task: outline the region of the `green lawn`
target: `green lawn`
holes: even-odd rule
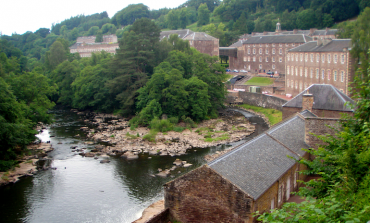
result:
[[[254,77],[252,78],[244,84],[247,85],[265,86],[270,85],[274,83],[274,80],[266,77]]]
[[[250,105],[244,104],[238,106],[252,110],[256,112],[264,114],[269,120],[271,126],[272,125],[273,125],[281,121],[282,121],[282,112],[274,109],[264,108]]]

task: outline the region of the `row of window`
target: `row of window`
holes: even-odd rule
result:
[[[276,47],[274,46],[279,45],[279,47],[281,47],[284,45],[281,43],[277,44],[273,43],[271,44],[272,47]],[[295,47],[296,45],[295,43],[290,44],[286,43],[285,45],[286,47],[290,46]],[[255,44],[251,45],[254,47],[256,47],[256,45],[259,45],[259,47],[262,47],[264,44]],[[267,47],[271,46],[268,44],[266,44],[264,45]],[[251,47],[251,46],[249,43],[247,46],[250,47]],[[296,46],[302,45],[300,44],[296,44],[298,45]]]
[[[288,79],[287,82],[287,87],[290,88],[295,89],[293,88],[298,89],[299,86],[299,91],[301,91],[305,89],[310,85],[305,82],[299,81],[299,82],[296,80],[297,81],[291,80]],[[343,89],[340,89],[340,91],[344,93]]]
[[[287,61],[294,61],[294,60],[298,62],[299,60],[302,61],[303,61],[303,53],[300,53],[298,56],[298,53],[288,53],[287,56]],[[332,59],[332,54],[328,53],[328,54],[321,53],[321,62],[324,63],[327,61],[327,63],[331,63]],[[343,65],[345,62],[345,54],[340,54],[339,56],[337,55],[339,54],[334,54],[333,58],[333,62],[336,63],[338,63],[338,57],[339,57],[340,57],[340,61]],[[318,53],[316,53],[316,62],[320,62],[320,54]],[[310,62],[314,62],[314,53],[311,53],[310,56]],[[308,62],[308,58],[309,56],[307,52],[306,54],[305,52],[304,57],[305,62]]]
[[[282,54],[283,53],[283,49],[281,47],[279,50],[279,54]],[[247,50],[248,55],[249,54],[251,54],[251,50],[249,47]],[[263,54],[263,51],[261,47],[259,50],[259,54]],[[274,47],[272,50],[272,54],[276,54],[276,51]],[[265,54],[269,54],[269,49],[265,49]],[[256,55],[256,48],[254,48],[252,50],[254,55],[255,53]]]
[[[245,57],[243,58],[244,62],[248,62],[246,61],[250,62],[251,61],[251,57],[247,56],[249,57]],[[261,55],[259,58],[259,62],[262,62],[263,61],[263,57]],[[269,57],[265,57],[265,62],[269,62]],[[255,62],[256,62],[256,57],[252,57],[252,61]],[[275,57],[272,57],[272,62],[275,62]],[[279,57],[279,62],[282,62],[282,57]]]
[[[287,66],[287,75],[298,76],[303,76],[303,69],[301,66],[300,68],[292,66]],[[333,77],[334,81],[337,81],[338,79],[338,75],[340,75],[340,81],[343,82],[344,82],[345,77],[345,73],[343,70],[338,72],[339,71],[335,70],[333,72]],[[326,76],[327,80],[330,80],[331,78],[331,70],[329,69],[328,68],[326,72],[325,69],[321,69],[321,78],[323,80],[324,80]],[[311,68],[310,71],[310,78],[313,78],[314,75],[316,76],[316,79],[319,79],[320,73],[320,69],[318,68],[316,68],[316,70],[315,75],[314,72],[314,68]],[[305,68],[304,71],[304,76],[307,77],[308,75],[308,68]]]

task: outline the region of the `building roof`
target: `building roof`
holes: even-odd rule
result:
[[[318,116],[308,110],[305,110],[300,113],[303,117],[308,118],[313,118],[318,117]]]
[[[324,44],[320,44],[318,45],[317,41],[311,41],[302,45],[289,50],[289,52],[343,52],[345,48],[346,49],[351,48],[351,40],[349,39],[332,39],[334,40],[330,40],[330,42],[325,45]]]
[[[312,41],[312,38],[308,36],[300,34],[295,34],[297,35],[273,35],[259,36],[255,36],[251,37],[247,40],[242,43],[244,44],[257,44],[276,43],[305,43],[308,41]]]
[[[210,40],[214,41],[212,40],[218,40],[218,39],[207,34],[203,32],[195,32],[193,33],[192,33],[183,38],[185,40],[204,40],[202,41],[206,40],[206,41]]]
[[[336,35],[336,34],[338,31],[338,29],[330,29],[326,30],[326,29],[324,30],[315,30],[313,33],[314,36],[327,35]]]
[[[238,41],[229,46],[230,47],[239,47],[243,46],[243,41],[241,40]]]
[[[208,165],[209,167],[238,187],[255,200],[256,200],[269,188],[276,182],[295,164],[295,160],[288,157],[293,157],[297,159],[305,153],[301,148],[309,148],[304,141],[305,121],[297,115],[275,126],[269,130],[228,153],[212,161]]]
[[[160,35],[160,39],[167,38],[168,38],[173,34],[177,34],[179,38],[183,39],[184,38],[188,35],[194,33],[194,32],[188,29],[184,29],[182,30],[173,30],[165,31],[161,31]]]
[[[333,86],[328,84],[313,84],[289,101],[282,106],[285,107],[289,107],[302,108],[302,98],[304,94],[308,93],[313,95],[314,99],[313,109],[327,110],[344,111],[355,111],[349,107],[346,103],[354,104],[354,101],[346,95],[337,89]]]

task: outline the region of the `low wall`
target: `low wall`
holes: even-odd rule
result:
[[[260,107],[266,108],[270,108],[282,111],[282,105],[286,103],[288,101],[287,100],[280,98],[263,94],[246,92],[239,92],[239,98],[241,98],[242,99],[244,104],[247,104]]]
[[[168,208],[167,208],[162,211],[145,222],[146,223],[167,223],[172,221],[170,220],[173,220],[170,214],[170,212]]]

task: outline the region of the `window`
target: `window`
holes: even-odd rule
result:
[[[297,166],[295,171],[294,178],[294,188],[296,188],[297,184],[298,175],[299,171],[298,173],[298,168]],[[305,85],[305,90],[306,88],[306,83]]]
[[[262,47],[262,44],[259,44],[259,47]]]
[[[294,67],[292,65],[291,70],[291,74],[293,77],[294,73]]]
[[[300,68],[300,76],[304,75],[303,74],[303,70],[301,66]]]
[[[295,81],[295,88],[298,89],[298,81]]]
[[[256,54],[256,50],[257,49],[253,48],[253,54]]]
[[[275,49],[273,47],[272,52],[272,54],[275,54]]]
[[[278,203],[279,205],[282,201],[282,195],[283,189],[283,185],[281,185],[278,190]],[[292,86],[293,88],[293,85]]]
[[[291,88],[294,88],[294,82],[295,81],[291,80]]]
[[[300,61],[303,61],[303,54],[301,52],[300,57]]]
[[[308,54],[306,52],[305,57],[305,62],[308,62]]]
[[[298,54],[295,54],[295,58],[298,63]]]
[[[295,43],[293,43],[292,45],[294,48],[295,44]]]
[[[254,58],[253,56],[253,62],[257,61],[256,60],[255,56]]]
[[[287,75],[291,74],[290,73],[290,68],[291,67],[287,66]]]
[[[286,199],[288,200],[290,197],[290,175],[287,179],[287,181],[286,186],[287,184],[286,189]]]
[[[327,76],[328,80],[330,80],[331,76],[330,78],[331,74],[331,70],[328,70],[327,72],[328,78]]]
[[[335,69],[334,74],[334,81],[337,81],[337,71]]]
[[[313,78],[313,69],[311,67],[310,72],[310,78]]]
[[[331,54],[328,54],[327,59],[329,64],[331,61]]]
[[[250,53],[250,49],[249,47],[247,51],[248,53],[249,55]]]
[[[320,58],[319,54],[316,54],[316,60],[318,63]]]
[[[284,45],[287,47],[290,45],[287,43]]]
[[[298,67],[295,67],[295,71],[297,77],[298,75]]]
[[[322,69],[322,80],[326,79],[325,78],[325,71],[326,70]]]
[[[341,82],[344,82],[344,71],[341,71]]]
[[[338,59],[338,55],[336,53],[334,56],[334,63],[337,63]]]
[[[280,42],[279,47],[282,47],[282,44]]]
[[[253,44],[253,47],[255,47],[255,44]]]
[[[316,69],[316,79],[319,79],[319,69]]]
[[[300,80],[299,86],[299,90],[302,91],[302,82]]]
[[[269,54],[269,50],[267,49],[265,49],[265,54]]]
[[[272,69],[275,69],[275,64],[273,64],[272,67]]]
[[[288,54],[287,57],[287,61],[290,61],[290,54]]]
[[[279,57],[279,62],[282,62],[282,57]]]
[[[282,48],[279,49],[279,54],[282,54]]]
[[[272,57],[272,62],[275,62],[275,57]]]
[[[243,60],[245,63],[247,61],[247,57],[244,57]]]
[[[272,197],[270,209],[272,210],[275,209],[275,199],[273,198]]]
[[[250,70],[250,65],[248,65],[248,70]]]
[[[262,57],[260,55],[259,60],[259,62],[262,62]]]
[[[248,62],[250,62],[250,56],[248,56]]]
[[[313,62],[314,55],[312,54],[310,54],[310,61]]]
[[[290,82],[288,78],[287,83],[287,87],[291,86],[290,85]]]
[[[322,63],[326,62],[325,61],[325,56],[326,55],[322,54]]]
[[[259,69],[262,69],[262,64],[259,64]]]
[[[262,48],[259,49],[259,54],[262,54]]]
[[[302,89],[306,89],[307,88],[307,84],[308,83],[304,82],[304,88]]]
[[[273,42],[272,47],[275,47],[275,44]]]
[[[341,63],[344,64],[345,60],[345,55],[342,54],[341,57]]]
[[[268,62],[268,57],[267,58],[266,56],[265,61]]]
[[[308,69],[306,67],[305,69],[305,77],[307,77],[308,73]]]
[[[266,47],[269,47],[269,44],[266,44]]]

